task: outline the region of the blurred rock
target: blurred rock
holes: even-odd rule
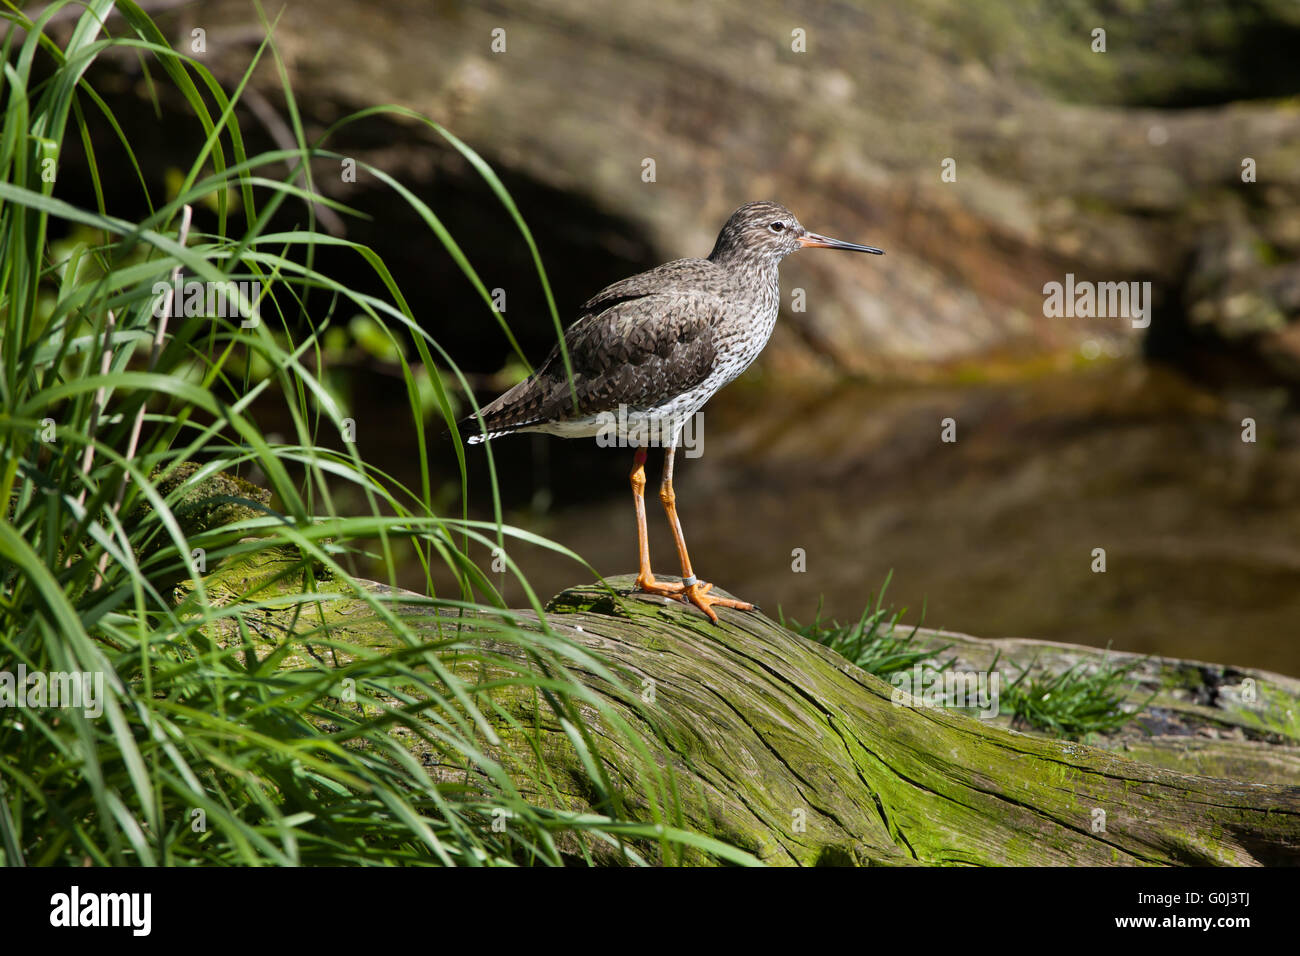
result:
[[[923,0],[790,7],[775,2],[645,3],[533,0],[480,4],[415,0],[342,0],[326,5],[289,3],[275,30],[311,134],[347,111],[391,101],[421,111],[452,129],[504,173],[574,197],[573,209],[602,210],[630,224],[654,248],[650,260],[706,253],[724,216],[745,200],[770,196],[788,204],[811,229],[885,247],[882,261],[807,252],[784,270],[785,290],[806,289],[807,311],[789,312],[764,360],[770,370],[912,377],[1048,358],[1064,363],[1086,345],[1112,354],[1136,351],[1143,333],[1123,318],[1043,318],[1043,285],[1072,273],[1085,281],[1152,281],[1162,343],[1241,349],[1267,373],[1296,381],[1297,259],[1300,255],[1300,111],[1283,98],[1300,91],[1300,4],[1267,1],[1069,5]],[[207,66],[233,85],[246,67],[255,17],[248,0],[211,0],[175,14],[176,37],[196,23],[208,28]],[[426,128],[396,124],[363,154],[401,176],[447,177],[461,165]],[[564,226],[562,212],[520,201],[546,255]],[[269,60],[253,82],[273,100],[281,84]],[[478,347],[504,358],[505,348],[485,318]],[[390,241],[437,248],[432,236],[388,235]],[[335,176],[321,176],[325,188],[347,199],[350,188]],[[547,315],[529,316],[539,335],[550,335]],[[656,182],[641,180],[646,158],[656,160]],[[956,182],[941,181],[944,160],[955,160]],[[1106,52],[1092,52],[1096,29],[1106,29]],[[506,50],[493,52],[493,31],[500,29]],[[806,53],[792,49],[796,29],[806,40]],[[580,299],[559,303],[567,318]],[[1242,181],[1248,159],[1257,181]]]

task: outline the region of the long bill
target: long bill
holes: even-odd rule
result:
[[[870,246],[852,243],[809,232],[800,236],[798,240],[801,246],[806,247],[835,249],[883,255],[885,250]]]

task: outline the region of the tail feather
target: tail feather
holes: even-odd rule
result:
[[[465,443],[476,444],[516,432],[547,420],[548,394],[555,389],[547,373],[549,362],[527,379],[518,383],[480,409],[478,415],[472,415],[457,422],[457,430]]]
[[[457,427],[462,439],[468,443],[475,444],[503,436],[538,423],[543,420],[544,393],[537,385],[537,376],[520,383],[480,409],[479,415],[472,415],[458,422]]]
[[[494,420],[495,416],[489,414],[484,410],[482,423],[478,416],[470,416],[457,422],[457,429],[463,441],[468,444],[477,444],[511,434],[537,423],[538,419],[516,422],[504,423],[499,420]]]
[[[494,429],[489,428],[485,434],[477,418],[471,417],[458,423],[458,429],[463,441],[468,444],[478,444],[510,434],[516,430],[514,428]]]

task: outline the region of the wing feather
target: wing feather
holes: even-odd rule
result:
[[[564,333],[573,370],[575,387],[571,392],[558,345],[531,376],[481,410],[490,437],[543,423],[585,418],[626,405],[630,408],[651,408],[704,382],[714,367],[717,356],[716,330],[732,290],[728,273],[708,260],[682,259],[614,283],[597,293],[582,306],[579,317]],[[462,434],[472,440],[483,440],[476,417],[462,422]]]
[[[697,291],[614,296],[612,303],[598,312],[586,314],[567,330],[565,338],[574,376],[575,410],[562,357],[557,346],[534,374],[482,409],[488,433],[504,433],[537,424],[585,418],[624,406],[634,409],[652,408],[701,384],[712,372],[717,354],[714,328],[725,302],[713,294]],[[465,434],[482,436],[476,419],[470,418]]]

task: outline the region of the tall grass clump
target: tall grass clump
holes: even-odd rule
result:
[[[656,769],[644,745],[575,674],[580,670],[622,686],[604,663],[550,628],[536,596],[506,557],[541,623],[513,615],[468,552],[515,538],[578,559],[557,546],[504,525],[492,472],[496,522],[435,510],[427,456],[453,453],[468,484],[460,439],[434,449],[421,404],[432,391],[438,433],[456,419],[454,390],[470,393],[454,363],[409,310],[397,282],[374,250],[317,229],[317,210],[355,214],[314,189],[311,160],[341,161],[328,147],[335,130],[382,109],[430,126],[469,159],[512,214],[544,275],[522,217],[486,163],[439,126],[406,110],[379,107],[342,119],[317,142],[307,143],[285,71],[269,38],[250,59],[240,84],[226,90],[202,63],[176,50],[138,6],[94,0],[41,8],[38,21],[8,4],[0,96],[0,501],[0,674],[86,675],[103,683],[99,707],[0,707],[0,859],[6,864],[552,864],[584,860],[673,861],[700,852],[736,862],[748,858],[702,835],[682,831],[671,778]],[[337,320],[359,315],[393,342],[411,412],[410,443],[421,464],[420,488],[408,488],[364,461],[344,435],[348,412],[321,379],[324,336]],[[169,157],[184,177],[162,196],[87,71],[106,50],[136,57],[151,88],[178,92],[205,138],[195,155]],[[238,120],[246,82],[262,60],[279,69],[293,145],[248,156]],[[589,807],[572,809],[537,760],[541,733],[501,702],[535,699],[538,721],[561,727],[585,771]],[[604,771],[591,712],[644,755],[638,812],[630,813]],[[452,256],[485,299],[484,321],[503,321],[474,270],[431,208],[383,171],[358,162],[358,170],[390,188],[427,223],[430,246]],[[176,318],[164,288],[179,278],[234,285],[232,315]],[[401,560],[420,562],[428,596],[401,595],[400,614],[386,589],[365,586],[353,573],[363,552],[393,571]],[[314,252],[328,244],[346,249],[379,278],[386,295],[367,295],[314,268]],[[60,198],[53,171],[79,150],[97,202],[83,209]],[[136,189],[148,216],[120,218],[118,198]],[[256,417],[269,407],[292,426],[271,438]],[[341,627],[329,608],[345,600],[365,610]],[[91,137],[92,121],[117,132],[108,145]],[[53,18],[74,23],[65,41],[54,40]],[[289,630],[267,629],[286,613],[296,615]],[[388,635],[382,651],[357,634]],[[291,211],[299,225],[273,229]]]

